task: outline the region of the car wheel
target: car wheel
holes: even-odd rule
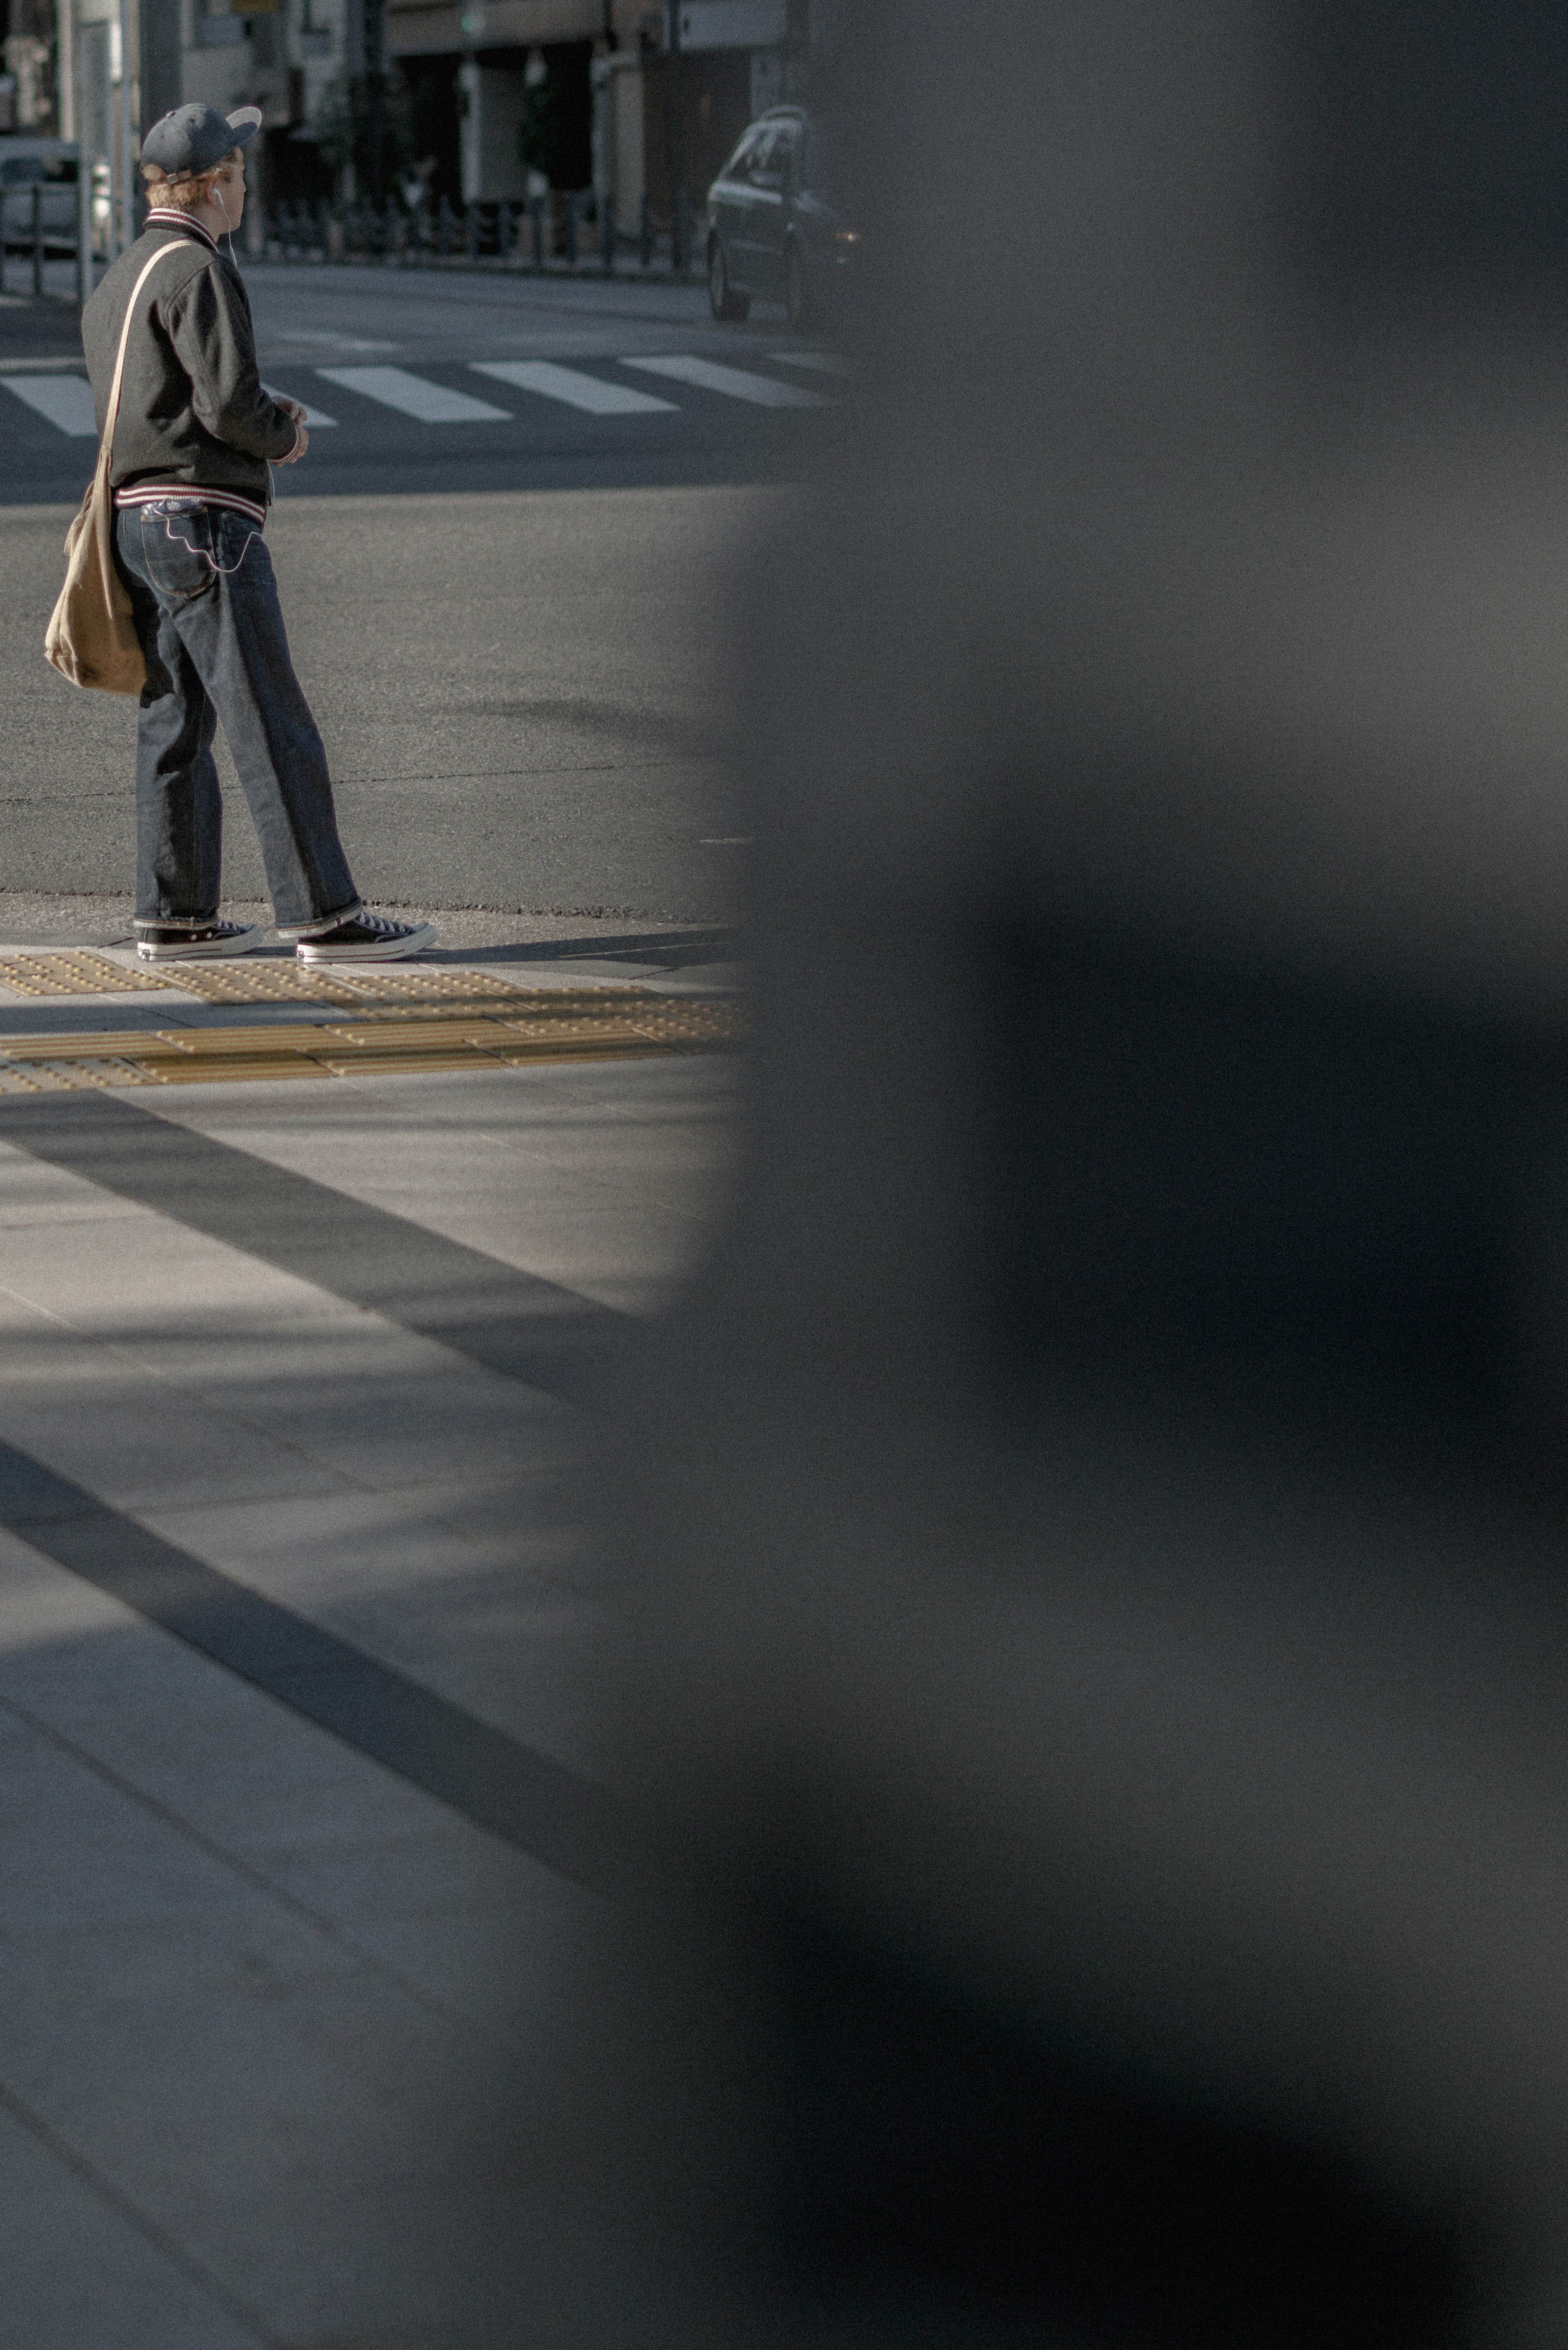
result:
[[[710,245],[708,259],[708,280],[711,307],[713,317],[721,321],[742,321],[747,317],[751,307],[750,297],[732,289],[729,284],[727,264],[722,244],[716,237]]]
[[[793,331],[800,331],[809,324],[811,307],[807,295],[802,256],[798,246],[792,244],[788,256],[786,275],[786,307],[789,328]]]

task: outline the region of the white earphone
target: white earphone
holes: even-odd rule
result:
[[[223,213],[226,226],[225,232],[228,237],[231,261],[234,257],[233,236],[234,224],[229,213],[221,181],[214,181],[212,194]]]

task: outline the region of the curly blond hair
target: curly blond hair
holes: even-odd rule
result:
[[[201,173],[173,177],[166,174],[156,165],[143,164],[140,171],[151,200],[155,205],[193,212],[209,199],[213,185],[221,179],[228,179],[235,164],[244,164],[240,149],[236,147],[229,151],[215,166]]]

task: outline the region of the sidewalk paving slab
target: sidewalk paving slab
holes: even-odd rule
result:
[[[0,1757],[12,1799],[0,1814],[0,2193],[9,2310],[30,2350],[202,2350],[350,2343],[360,2350],[506,2350],[538,2339],[529,2249],[549,2220],[551,2054],[582,1926],[597,1897],[45,1555],[45,1524],[0,1532]],[[267,1230],[199,1230],[180,1188],[181,1134],[207,1148],[202,1180],[347,1217],[369,1255],[424,1250],[434,1278],[533,1279],[627,1327],[669,1295],[700,1259],[728,1181],[736,1065],[725,1058],[589,1064],[454,1076],[195,1087],[135,1100],[169,1144],[170,1195],[135,1197],[27,1148],[22,1121],[0,1101],[0,1441],[222,1578],[345,1642],[369,1672],[389,1668],[553,1765],[595,1766],[581,1687],[598,1618],[590,1520],[598,1440],[593,1413],[445,1341],[282,1263]],[[93,1112],[102,1097],[67,1096],[53,1115]],[[55,1000],[80,1025],[86,999]]]

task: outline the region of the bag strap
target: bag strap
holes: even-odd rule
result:
[[[99,451],[98,470],[107,475],[111,462],[113,439],[117,420],[127,346],[136,302],[143,286],[153,269],[166,255],[178,249],[175,242],[156,250],[144,265],[133,286],[124,317]]]

